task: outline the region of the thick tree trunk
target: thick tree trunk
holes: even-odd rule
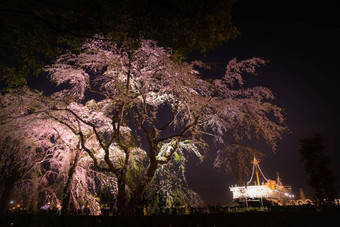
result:
[[[70,183],[68,179],[66,186],[64,188],[63,196],[64,194],[65,196],[62,200],[62,204],[61,213],[63,214],[67,214],[69,209],[70,202],[71,196]]]
[[[63,195],[65,196],[62,201],[62,207],[61,212],[62,214],[66,214],[69,208],[71,199],[71,190],[73,177],[76,171],[76,168],[80,159],[81,151],[77,151],[76,154],[74,161],[69,170],[68,174],[68,178],[63,190]]]
[[[136,207],[141,200],[142,195],[154,176],[158,166],[156,162],[153,162],[149,167],[146,174],[143,179],[137,187],[131,198],[124,211],[124,215],[133,216],[135,216]]]
[[[118,177],[118,187],[117,204],[118,212],[120,215],[124,215],[124,213],[126,202],[126,198],[125,179],[124,181],[123,177]]]
[[[16,180],[12,179],[6,179],[5,182],[4,189],[1,196],[0,203],[0,214],[6,214],[8,212],[9,206],[10,197],[12,193],[13,188],[16,182]]]

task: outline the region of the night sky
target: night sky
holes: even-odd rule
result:
[[[300,162],[298,139],[309,137],[312,132],[318,132],[323,135],[326,148],[326,154],[331,158],[333,171],[340,176],[340,137],[339,106],[340,44],[340,27],[337,15],[335,3],[331,4],[326,1],[297,5],[292,1],[281,1],[281,5],[276,1],[258,1],[238,0],[232,11],[233,21],[241,33],[239,37],[218,48],[204,56],[194,53],[188,58],[199,58],[206,62],[216,63],[215,72],[205,76],[223,75],[225,63],[234,57],[240,60],[253,57],[261,57],[270,62],[259,69],[257,77],[248,81],[255,85],[262,85],[271,89],[277,95],[275,103],[286,110],[287,125],[292,132],[283,137],[278,144],[278,149],[276,153],[271,152],[268,148],[264,148],[265,156],[261,161],[260,165],[267,178],[275,178],[278,170],[284,184],[290,184],[296,197],[299,198],[299,188],[303,189],[307,197],[311,198],[314,192],[308,185],[304,164]],[[189,185],[201,195],[206,202],[226,204],[232,200],[232,195],[228,187],[236,182],[221,171],[211,168],[213,157],[202,165],[191,163],[188,172]],[[337,184],[338,193],[340,191],[340,180],[338,177]]]

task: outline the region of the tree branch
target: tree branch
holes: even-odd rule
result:
[[[162,131],[164,130],[173,123],[177,115],[177,113],[175,115],[175,112],[177,112],[178,107],[177,105],[176,108],[173,112],[172,118],[166,123],[162,126],[156,129],[160,130],[158,131]]]
[[[187,138],[191,135],[183,135],[192,128],[196,126],[198,122],[198,117],[195,117],[193,123],[189,124],[185,127],[181,133],[177,134],[175,134],[171,136],[160,138],[156,140],[157,143],[162,142],[175,138]]]
[[[180,139],[176,139],[176,143],[174,148],[171,150],[170,154],[169,154],[165,156],[166,160],[157,160],[157,163],[161,165],[165,165],[169,163],[173,154],[178,150],[179,140]]]

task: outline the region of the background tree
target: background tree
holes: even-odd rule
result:
[[[223,42],[235,37],[238,33],[231,21],[230,11],[235,0],[206,0],[202,1],[186,0],[146,0],[142,1],[138,0],[121,1],[117,0],[82,0],[62,1],[28,0],[24,1],[18,0],[3,0],[0,4],[0,72],[1,76],[0,83],[0,88],[12,88],[25,84],[27,76],[41,74],[44,65],[66,50],[78,50],[86,39],[91,38],[96,34],[101,34],[118,44],[127,41],[138,42],[139,38],[157,40],[164,46],[171,47],[179,53],[184,54],[194,49],[198,49],[204,52],[215,47]]]
[[[305,164],[305,168],[309,176],[308,181],[311,187],[315,190],[315,194],[314,198],[317,204],[321,205],[326,204],[334,204],[334,201],[337,196],[336,186],[335,185],[336,181],[336,177],[330,169],[330,165],[331,161],[327,156],[325,152],[325,148],[323,144],[323,140],[321,134],[317,133],[313,133],[309,138],[299,140],[300,146],[299,152],[301,155],[301,159]]]

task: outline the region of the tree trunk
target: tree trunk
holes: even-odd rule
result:
[[[126,201],[126,196],[125,181],[122,176],[118,177],[118,188],[117,203],[118,213],[121,215],[125,214],[124,213]]]
[[[17,180],[9,178],[11,179],[5,179],[5,182],[4,189],[1,196],[0,203],[0,214],[2,215],[7,213],[9,208],[9,205],[10,197],[12,193],[13,188]]]
[[[143,179],[137,187],[131,198],[124,211],[124,215],[133,216],[135,216],[136,207],[137,205],[141,200],[142,195],[154,176],[158,166],[156,162],[153,162],[149,167],[146,174]]]
[[[76,171],[76,168],[80,159],[81,151],[77,151],[75,156],[74,161],[69,170],[68,174],[68,178],[65,186],[63,190],[63,195],[65,196],[62,201],[62,207],[61,212],[62,214],[66,214],[69,208],[70,203],[71,199],[71,190],[73,177]]]
[[[38,199],[39,195],[38,194],[38,190],[39,186],[38,177],[36,173],[32,173],[30,179],[31,177],[32,183],[32,191],[30,199],[30,205],[29,209],[33,214],[37,214],[39,212],[38,205]]]

